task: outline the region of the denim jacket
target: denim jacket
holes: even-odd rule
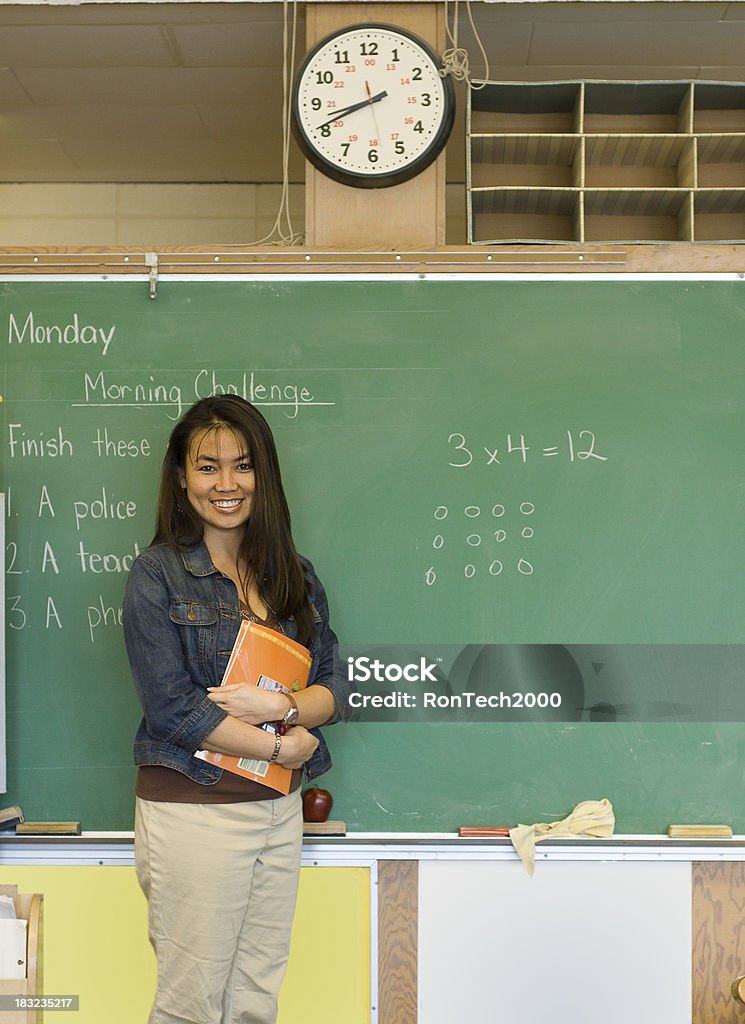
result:
[[[216,784],[223,770],[191,756],[201,747],[205,738],[228,714],[207,697],[207,687],[220,684],[240,625],[240,613],[236,586],[213,565],[207,547],[201,543],[180,552],[164,544],[147,548],[134,562],[127,582],[123,610],[124,636],[132,672],[144,715],[135,737],[134,752],[136,765],[161,765],[176,769],[200,784]],[[312,660],[308,685],[324,683],[331,691],[336,702],[332,722],[349,719],[349,684],[338,657],[336,636],[330,628],[326,594],[310,563],[303,559],[317,631],[310,649]],[[320,730],[312,729],[320,744],[305,766],[306,779],[316,778],[331,767],[331,758]],[[295,621],[282,621],[281,626],[292,639],[296,637]]]

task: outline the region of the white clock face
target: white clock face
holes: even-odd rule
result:
[[[296,137],[307,158],[329,176],[348,184],[374,188],[394,184],[414,176],[435,159],[447,140],[454,117],[454,97],[451,79],[439,76],[439,60],[423,41],[391,26],[362,25],[337,33],[322,42],[306,56],[296,80],[293,101]]]

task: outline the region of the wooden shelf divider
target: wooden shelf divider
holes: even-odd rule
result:
[[[468,92],[466,181],[469,244],[591,242],[655,243],[738,242],[745,240],[745,85],[704,82],[596,82],[484,83],[482,88]]]

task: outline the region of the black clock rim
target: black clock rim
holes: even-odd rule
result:
[[[320,155],[308,138],[300,122],[298,111],[299,105],[298,99],[300,86],[306,68],[317,52],[337,37],[360,30],[371,29],[383,29],[408,37],[428,55],[435,65],[441,64],[441,58],[429,43],[411,31],[388,23],[368,22],[346,26],[329,34],[315,44],[305,55],[296,73],[291,94],[291,128],[297,144],[304,156],[314,167],[333,180],[352,187],[376,189],[400,184],[417,176],[437,158],[449,139],[455,119],[455,92],[451,76],[443,76],[444,113],[439,129],[426,149],[410,165],[387,174],[375,176],[344,170]]]

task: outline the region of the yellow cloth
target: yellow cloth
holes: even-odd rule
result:
[[[614,833],[615,817],[611,803],[606,798],[598,801],[589,800],[579,803],[566,818],[549,824],[541,823],[530,825],[521,824],[510,830],[510,838],[516,851],[530,874],[534,873],[535,843],[547,838],[596,837],[609,837]]]

